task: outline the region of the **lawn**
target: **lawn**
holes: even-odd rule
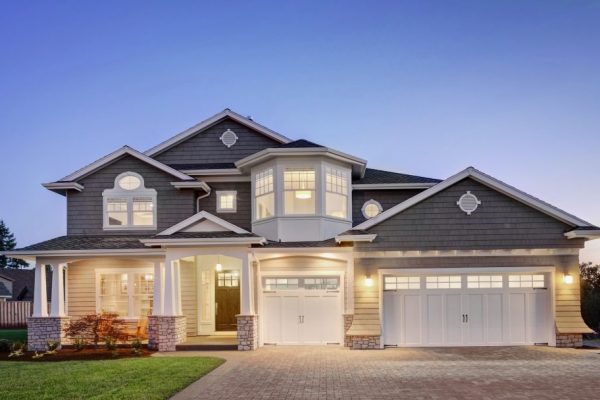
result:
[[[168,398],[223,363],[223,359],[203,357],[147,357],[115,360],[95,361],[33,362],[20,362],[8,361],[0,362],[0,374],[2,381],[0,388],[0,399],[24,400],[31,399],[140,399],[148,400]]]
[[[17,341],[25,342],[27,339],[27,330],[25,329],[0,329],[0,339],[3,339],[8,340],[12,342]]]

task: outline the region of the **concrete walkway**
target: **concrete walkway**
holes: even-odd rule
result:
[[[423,348],[352,351],[337,347],[278,347],[263,347],[256,352],[189,352],[165,353],[158,356],[213,356],[227,359],[226,363],[173,397],[177,400],[192,399],[452,399],[575,399],[597,398],[600,387],[600,351],[531,347]]]

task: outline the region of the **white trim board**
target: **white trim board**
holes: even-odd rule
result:
[[[591,224],[522,191],[492,177],[472,167],[469,167],[458,173],[430,188],[422,192],[370,219],[354,227],[353,229],[368,229],[411,207],[466,178],[471,178],[514,199],[534,208],[548,215],[568,224],[576,226],[592,226]]]
[[[43,183],[42,186],[49,190],[70,190],[68,189],[76,190],[80,192],[84,189],[84,186],[76,182],[53,182],[51,183]]]
[[[224,228],[225,230],[240,234],[246,234],[251,233],[246,230],[224,220],[206,211],[200,211],[192,216],[165,230],[157,234],[157,236],[164,236],[171,235],[175,233],[183,230],[199,222],[204,219],[208,220]]]
[[[339,235],[335,236],[335,239],[336,243],[349,242],[371,242],[375,239],[377,235],[375,234],[360,234],[356,235]]]
[[[380,190],[403,189],[426,189],[432,187],[438,183],[380,183],[378,184],[353,184],[352,187],[353,190]]]
[[[266,242],[266,239],[262,237],[243,237],[221,238],[189,238],[171,239],[167,237],[166,238],[140,239],[140,241],[147,246],[161,246],[165,245],[176,246],[196,246],[200,247],[205,246],[220,246],[241,245],[262,244]]]
[[[292,140],[288,138],[233,111],[229,109],[226,109],[222,111],[174,136],[169,139],[146,151],[144,154],[148,156],[153,157],[160,153],[192,136],[197,134],[216,123],[222,119],[227,117],[264,135],[281,143],[288,143]]]
[[[577,238],[584,238],[590,240],[599,239],[600,237],[600,229],[586,230],[581,230],[575,229],[564,234],[564,236],[570,239]]]
[[[130,155],[165,172],[182,180],[194,180],[193,178],[154,159],[128,146],[123,146],[115,151],[95,161],[67,176],[63,177],[60,181],[74,181],[99,169],[109,163],[124,155]]]
[[[579,249],[573,248],[551,248],[547,249],[506,249],[484,250],[432,250],[386,251],[376,251],[354,252],[354,258],[421,258],[444,257],[490,257],[513,256],[546,256],[569,255],[579,255]]]

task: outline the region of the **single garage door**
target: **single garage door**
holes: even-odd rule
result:
[[[263,343],[268,344],[327,344],[342,343],[342,299],[340,291],[340,277],[292,277],[263,278],[262,315],[258,319],[262,321]]]
[[[431,274],[415,276],[384,276],[383,315],[384,345],[393,346],[473,346],[496,345],[526,345],[548,343],[551,335],[551,315],[549,281],[550,276],[546,273],[519,273],[497,274],[472,273],[447,275]]]

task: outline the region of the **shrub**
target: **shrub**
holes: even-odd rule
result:
[[[134,338],[131,343],[132,353],[140,356],[142,348],[142,343],[140,339],[138,338]]]
[[[32,359],[38,359],[42,358],[45,354],[46,353],[38,353],[37,350],[34,354],[33,356],[32,354]]]
[[[114,313],[103,313],[99,314],[89,314],[77,320],[70,321],[68,325],[64,330],[66,336],[72,339],[79,337],[94,344],[94,347],[97,348],[100,341],[105,341],[106,338],[111,338],[115,340],[120,340],[125,337],[124,330],[124,321],[117,318],[119,316]]]
[[[12,342],[8,340],[4,339],[0,339],[0,352],[7,352],[11,351],[11,346]]]
[[[81,336],[78,336],[73,339],[73,346],[76,351],[80,351],[84,349],[86,344],[86,343],[85,339]]]
[[[105,346],[107,350],[112,351],[116,350],[117,346],[117,342],[115,338],[107,336],[104,339]]]
[[[23,356],[26,349],[26,347],[25,343],[18,341],[16,341],[12,343],[11,348],[11,352],[8,357],[19,357]]]
[[[60,341],[54,340],[47,340],[47,350],[45,353],[45,354],[50,355],[55,354],[60,344]]]

